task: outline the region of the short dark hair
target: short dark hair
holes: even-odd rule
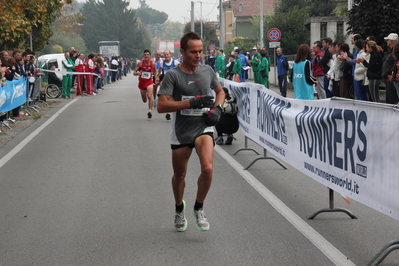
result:
[[[328,37],[326,37],[321,40],[329,44],[330,46],[332,43],[332,39]]]
[[[188,47],[188,42],[191,40],[201,40],[201,38],[199,34],[194,32],[188,32],[183,35],[180,41],[180,46],[185,52]]]
[[[317,45],[316,46],[320,48],[321,50],[322,46],[322,42],[321,41],[317,41],[313,43]]]
[[[151,51],[148,49],[146,49],[143,51],[143,55],[145,53],[149,53],[151,56]]]

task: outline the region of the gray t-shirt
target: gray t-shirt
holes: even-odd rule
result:
[[[201,95],[211,95],[211,90],[219,86],[219,82],[215,73],[211,67],[206,65],[199,65],[197,70],[195,73],[189,74],[182,71],[179,66],[172,69],[167,72],[158,93],[160,95],[171,95],[173,101],[179,101]],[[213,132],[213,127],[207,127],[205,124],[206,115],[198,115],[197,110],[189,109],[176,112],[173,113],[173,117],[171,125],[171,145],[189,144],[194,143],[195,139],[202,134],[208,132]]]

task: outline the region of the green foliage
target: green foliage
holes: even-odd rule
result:
[[[16,48],[23,47],[28,48],[30,45],[28,35],[33,35],[33,50],[40,50],[48,41],[52,34],[52,24],[60,13],[61,9],[63,5],[72,3],[72,0],[27,0],[11,1],[1,0],[0,5],[0,50],[9,49],[11,50]]]
[[[202,28],[202,34],[203,38],[202,39],[204,47],[204,51],[208,50],[207,48],[210,44],[214,44],[219,47],[219,41],[216,35],[216,30],[213,24],[208,23],[204,21]],[[201,21],[195,21],[194,24],[194,32],[196,32],[201,35]],[[191,30],[191,22],[185,25],[184,29],[184,33],[190,32]]]
[[[60,53],[63,53],[64,50],[63,50],[62,46],[61,46],[57,44],[53,45],[49,51],[44,54]]]
[[[238,47],[241,50],[247,51],[251,51],[253,47],[258,45],[258,40],[257,38],[237,37],[231,40],[233,41],[226,46],[225,47],[225,52],[226,56],[228,54],[230,55],[234,48],[234,47]]]
[[[397,32],[397,25],[399,25],[399,1],[385,0],[355,0],[353,8],[349,12],[348,18],[349,18],[348,25],[349,23],[348,33],[357,33],[364,36],[373,35],[377,38],[378,43],[383,43],[383,37],[392,32]]]
[[[44,48],[41,52],[41,54],[44,54],[55,53],[54,49],[54,46],[59,46],[62,52],[65,51],[69,51],[71,47],[73,47],[78,51],[81,53],[87,54],[87,50],[86,45],[84,41],[80,35],[72,36],[68,36],[63,33],[64,32],[55,31],[54,35],[50,38],[49,42]],[[60,53],[60,52],[56,52],[56,53]]]
[[[296,7],[299,9],[306,8],[310,6],[312,1],[310,0],[277,0],[275,3],[276,8],[275,6],[276,13],[284,13],[289,12],[292,8]]]
[[[128,57],[141,57],[143,49],[150,47],[151,40],[145,27],[140,21],[140,19],[135,19],[135,11],[128,8],[130,1],[122,0],[88,0],[84,5],[81,12],[86,19],[83,26],[81,35],[86,44],[89,51],[98,52],[98,41],[120,41],[120,46],[121,56]]]
[[[335,8],[336,4],[330,0],[312,0],[310,12],[310,17],[323,16],[331,16],[331,15]]]
[[[281,31],[282,35],[280,40],[281,46],[284,50],[284,54],[295,54],[299,45],[304,43],[307,44],[310,42],[310,32],[305,30],[303,25],[305,20],[309,17],[309,8],[299,8],[298,6],[294,6],[284,13],[278,12],[273,16],[267,16],[265,20],[265,25],[264,27],[265,31],[264,42],[266,47],[268,47],[268,40],[266,35],[269,28],[277,28]]]
[[[168,19],[168,15],[165,12],[159,11],[149,7],[146,7],[142,8],[138,8],[136,11],[136,17],[140,18],[141,22],[147,25],[152,24],[163,24]]]
[[[164,30],[162,33],[161,38],[163,40],[169,40],[180,41],[181,38],[183,34],[183,28],[182,24],[178,22],[175,22],[167,21]]]

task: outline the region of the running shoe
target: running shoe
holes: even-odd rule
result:
[[[185,210],[186,204],[184,200],[183,201],[183,211],[181,212],[176,212],[175,214],[175,218],[174,222],[176,231],[180,232],[184,232],[186,230],[188,222],[185,216]]]
[[[233,135],[228,135],[227,139],[225,143],[225,145],[231,145],[233,140]]]
[[[171,116],[168,112],[165,116],[166,120],[170,120],[171,118]]]
[[[148,112],[147,115],[150,120],[152,117],[152,112]]]
[[[216,139],[216,144],[219,145],[223,145],[224,143],[223,137],[221,136]]]
[[[193,213],[196,218],[196,228],[200,231],[206,231],[210,229],[209,223],[206,217],[203,209],[198,209],[200,210],[193,210]]]

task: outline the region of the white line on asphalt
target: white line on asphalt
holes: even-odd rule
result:
[[[3,157],[0,160],[0,169],[21,150],[36,136],[54,120],[65,110],[78,99],[74,99],[67,104],[62,108],[55,114],[52,116],[43,124],[38,128],[22,141],[14,148]]]
[[[283,216],[296,228],[320,250],[324,254],[336,265],[343,266],[354,266],[356,265],[323,237],[296,214],[260,182],[249,172],[243,169],[243,167],[225,151],[221,147],[215,146],[215,151],[229,163],[251,186],[263,197]]]

